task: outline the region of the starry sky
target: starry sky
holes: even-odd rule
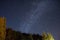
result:
[[[58,0],[0,0],[0,16],[2,16],[6,17],[7,23],[7,28],[12,28],[14,30],[23,32],[28,33],[33,33],[38,34],[36,33],[41,34],[43,32],[51,32],[54,36],[55,40],[59,40],[60,38],[59,39],[60,35],[60,1]]]

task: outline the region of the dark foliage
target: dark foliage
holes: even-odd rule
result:
[[[6,40],[42,40],[42,36],[38,34],[31,34],[23,33],[16,31],[15,31],[11,29],[6,29]]]

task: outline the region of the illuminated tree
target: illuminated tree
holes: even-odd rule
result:
[[[51,33],[48,33],[47,35],[47,39],[50,40],[54,40],[54,39]]]
[[[0,17],[0,40],[5,40],[6,32],[6,18],[2,17]]]
[[[45,31],[42,35],[43,39],[42,37],[42,40],[54,40],[53,35],[52,37],[51,33],[47,33],[46,35]]]

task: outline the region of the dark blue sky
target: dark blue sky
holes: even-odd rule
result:
[[[28,33],[39,33],[39,34],[45,31],[46,32],[51,32],[54,36],[56,40],[59,40],[60,35],[59,37],[60,31],[59,33],[60,27],[60,1],[58,0],[53,0],[55,1],[51,0],[1,0],[0,3],[0,16],[5,16],[7,20],[7,29],[9,27],[15,30]]]

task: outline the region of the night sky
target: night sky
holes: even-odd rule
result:
[[[7,28],[12,28],[14,30],[23,32],[28,33],[33,33],[38,34],[36,33],[41,34],[43,32],[51,32],[53,35],[55,39],[56,40],[60,40],[59,36],[60,38],[60,1],[58,0],[0,0],[0,16],[2,16],[6,17],[7,23]]]

